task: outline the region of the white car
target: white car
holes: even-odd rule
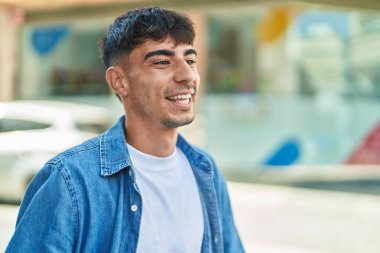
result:
[[[76,145],[102,132],[108,128],[112,122],[110,115],[107,109],[99,107],[87,105],[65,102],[41,101],[15,101],[0,103],[0,200],[19,202],[23,196],[27,186],[38,170],[51,158],[66,149]]]

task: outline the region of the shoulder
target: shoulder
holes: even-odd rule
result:
[[[96,151],[99,149],[100,143],[99,138],[100,140],[100,136],[97,136],[69,149],[59,154],[48,161],[47,164],[51,164],[52,165],[57,166],[63,163],[72,161],[78,159],[82,159],[84,155],[85,156],[90,156],[89,158],[94,155],[98,155],[100,154]]]
[[[73,147],[50,159],[37,173],[29,185],[24,196],[22,203],[22,207],[28,206],[31,201],[40,198],[37,196],[44,196],[43,199],[50,199],[60,195],[62,196],[61,201],[67,200],[72,206],[76,206],[76,189],[75,185],[81,185],[76,183],[77,181],[86,180],[91,177],[91,172],[88,168],[93,168],[94,157],[98,154],[99,141],[99,137],[95,137],[77,146]],[[92,169],[93,173],[97,173]]]
[[[29,195],[31,196],[48,182],[55,182],[56,185],[58,180],[63,182],[60,186],[67,188],[71,194],[73,193],[74,185],[78,185],[76,182],[90,179],[95,177],[98,172],[95,168],[99,168],[99,146],[99,137],[95,137],[79,145],[73,147],[59,154],[48,161],[46,163],[38,172],[29,185],[28,190]]]
[[[95,137],[89,140],[88,140],[81,144],[71,148],[61,153],[47,161],[45,165],[40,169],[30,184],[28,188],[29,192],[35,192],[47,182],[52,181],[59,180],[60,177],[66,185],[70,184],[74,174],[78,174],[72,171],[77,170],[81,170],[80,168],[85,166],[86,163],[91,160],[96,156],[99,144],[99,137]]]

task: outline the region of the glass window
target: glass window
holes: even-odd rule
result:
[[[19,119],[15,119],[3,118],[1,119],[0,120],[0,132],[20,131],[31,130],[45,129],[51,126],[52,125],[44,123],[33,121]]]
[[[107,130],[108,126],[109,128],[108,124],[104,123],[105,124],[99,123],[76,123],[77,128],[81,130],[82,131],[98,133],[101,133]]]
[[[98,51],[99,44],[106,29],[105,26],[95,22],[82,22],[80,23],[70,22],[58,24],[31,24],[23,27],[21,33],[21,54],[20,69],[21,76],[19,86],[17,90],[17,96],[21,98],[36,98],[54,96],[100,95],[106,95],[110,94],[108,86],[104,77],[105,68],[99,56]]]

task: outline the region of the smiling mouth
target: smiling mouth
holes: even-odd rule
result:
[[[193,93],[194,95],[194,88],[193,90],[192,88],[191,93],[185,94],[180,94],[173,96],[166,97],[166,99],[175,103],[182,104],[189,104],[191,100],[192,96]]]

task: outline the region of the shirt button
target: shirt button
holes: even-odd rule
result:
[[[132,170],[129,170],[129,176],[133,177],[132,176]]]
[[[219,240],[217,236],[214,237],[214,242],[217,243],[219,242]]]
[[[135,210],[136,212],[138,208],[137,205],[132,205],[131,207],[131,211],[135,212]]]

